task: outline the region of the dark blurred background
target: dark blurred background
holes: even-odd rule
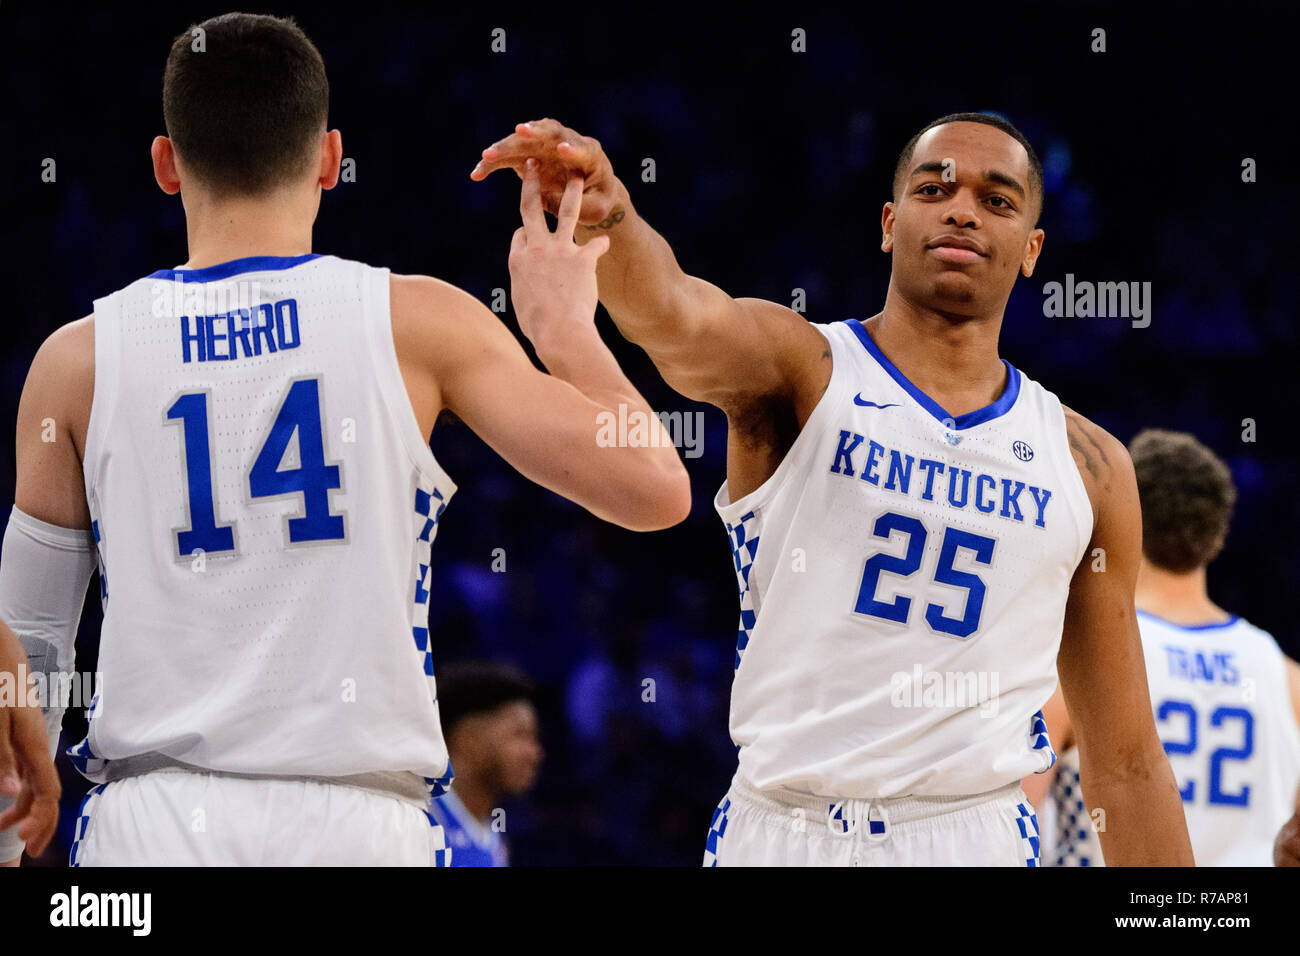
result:
[[[821,322],[874,315],[884,302],[890,262],[879,250],[879,215],[899,148],[916,129],[948,111],[997,110],[1033,141],[1046,167],[1045,246],[1034,278],[1020,281],[1007,310],[1001,346],[1008,360],[1126,443],[1144,425],[1190,430],[1228,460],[1241,493],[1233,531],[1210,576],[1212,599],[1272,632],[1293,657],[1300,647],[1286,592],[1298,577],[1290,396],[1297,335],[1285,226],[1296,214],[1280,140],[1291,123],[1266,12],[1234,4],[1232,15],[1068,9],[1018,21],[1011,8],[983,7],[967,21],[946,7],[824,13],[807,4],[725,17],[698,9],[545,5],[545,14],[436,12],[368,4],[334,8],[284,3],[251,11],[294,15],[323,53],[331,83],[331,125],[340,128],[357,177],[323,196],[315,250],[448,280],[484,301],[509,284],[505,253],[518,220],[518,181],[509,173],[476,185],[467,178],[482,149],[521,121],[550,115],[601,140],[641,211],[671,243],[683,267],[733,293],[790,303],[793,288],[806,289],[808,318]],[[510,808],[509,840],[515,864],[698,864],[712,810],[736,766],[726,727],[738,601],[726,533],[711,504],[724,475],[725,419],[668,391],[642,352],[624,341],[601,312],[606,339],[655,409],[705,412],[703,457],[687,460],[695,495],[690,520],[667,532],[641,536],[612,527],[521,478],[461,424],[436,429],[433,450],[461,488],[439,527],[430,608],[436,662],[487,656],[520,665],[538,680],[546,760],[536,793]],[[0,4],[0,170],[5,305],[0,325],[0,522],[13,502],[13,420],[33,353],[57,326],[90,313],[93,299],[187,258],[183,207],[154,184],[147,150],[162,126],[161,71],[173,36],[228,7],[184,4],[87,8]],[[1044,318],[1042,285],[1070,274],[1093,281],[1151,282],[1153,322],[1142,330],[1119,318]],[[65,826],[45,860],[61,866],[85,783],[64,762]],[[98,590],[91,589],[80,635],[78,669],[93,670],[99,623]],[[85,734],[84,713],[68,713],[63,747]],[[807,53],[791,52],[792,29],[807,30]],[[1258,162],[1258,183],[1241,182],[1245,157]],[[491,52],[492,29],[506,30],[507,53]],[[44,158],[57,160],[57,182],[41,182]],[[639,181],[644,158],[655,159],[657,182]],[[490,570],[495,548],[505,549],[507,573]],[[1096,27],[1105,29],[1106,53],[1091,52]],[[1242,441],[1245,418],[1256,421],[1256,442]],[[655,680],[655,702],[643,701],[644,679]]]

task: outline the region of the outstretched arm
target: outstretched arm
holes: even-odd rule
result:
[[[632,530],[657,530],[683,521],[690,509],[690,486],[685,469],[660,422],[602,342],[593,322],[596,299],[595,262],[605,243],[580,248],[571,241],[583,182],[577,178],[569,188],[555,234],[545,225],[536,176],[529,172],[520,197],[524,226],[514,235],[509,259],[514,303],[520,324],[550,375],[538,370],[500,320],[470,295],[427,276],[393,276],[391,285],[394,332],[399,351],[424,370],[431,384],[433,409],[449,408],[525,477],[580,504],[599,517]]]
[[[1080,755],[1081,781],[1088,806],[1104,811],[1105,827],[1099,834],[1107,865],[1195,865],[1177,784],[1155,728],[1133,596],[1141,552],[1141,516],[1133,463],[1120,441],[1081,417],[1066,409],[1067,430],[1078,467],[1088,489],[1095,516],[1093,537],[1071,583],[1058,662],[1061,687]],[[1094,572],[1092,556],[1097,547],[1104,551],[1104,570]]]
[[[486,149],[471,177],[479,181],[498,168],[511,168],[522,175],[525,159],[536,158],[540,165],[542,195],[548,211],[554,211],[568,177],[576,172],[584,177],[585,185],[576,238],[579,243],[607,235],[611,245],[598,264],[599,298],[624,336],[645,349],[668,384],[686,397],[712,404],[732,414],[759,397],[776,396],[793,400],[802,420],[823,392],[831,371],[825,340],[801,315],[779,304],[759,299],[736,299],[712,284],[683,272],[667,242],[639,216],[624,185],[617,178],[599,143],[547,119],[518,125],[514,134]]]

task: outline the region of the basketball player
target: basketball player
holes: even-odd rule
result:
[[[1202,866],[1269,866],[1276,834],[1293,811],[1300,782],[1300,665],[1285,656],[1271,635],[1215,605],[1208,596],[1206,568],[1223,547],[1237,494],[1228,467],[1208,448],[1187,433],[1148,429],[1138,434],[1130,445],[1141,500],[1143,553],[1136,590],[1140,632],[1157,729],[1177,779],[1195,859]],[[1044,710],[1049,732],[1063,752],[1055,770],[1025,784],[1026,794],[1051,808],[1044,815],[1044,864],[1064,866],[1104,865],[1097,830],[1109,823],[1107,806],[1093,798],[1091,777],[1081,772],[1070,716],[1059,690]]]
[[[544,755],[538,735],[539,720],[533,701],[534,689],[531,681],[515,669],[490,662],[464,662],[439,669],[439,704],[442,727],[456,775],[456,787],[433,802],[433,817],[442,827],[452,854],[452,866],[509,866],[508,851],[502,835],[506,818],[499,806],[501,799],[521,796],[533,787]]]
[[[386,270],[310,251],[321,194],[340,178],[341,133],[327,129],[328,85],[319,52],[291,20],[230,13],[204,22],[205,50],[196,53],[190,30],[176,39],[167,62],[163,94],[167,134],[152,143],[153,172],[164,193],[180,193],[187,215],[188,260],[95,301],[94,314],[56,330],[39,350],[25,384],[17,422],[16,552],[5,551],[0,596],[47,594],[51,604],[84,596],[84,565],[58,549],[94,535],[105,611],[99,662],[102,690],[91,705],[88,737],[69,751],[76,766],[95,783],[81,810],[73,864],[413,864],[444,862],[448,853],[426,810],[453,776],[440,729],[427,622],[431,541],[456,485],[434,459],[428,443],[435,418],[448,408],[525,476],[621,526],[646,531],[680,522],[690,508],[687,477],[673,447],[660,436],[641,446],[598,448],[599,416],[621,406],[659,424],[594,331],[596,255],[571,242],[581,186],[572,186],[555,235],[547,230],[535,179],[530,178],[509,259],[519,322],[551,374],[538,371],[499,320],[468,294],[428,276],[394,276]],[[52,636],[64,670],[71,658],[71,632]]]
[[[33,855],[42,853],[56,830],[61,788],[48,748],[45,721],[40,707],[32,706],[36,685],[29,668],[25,649],[11,629],[0,620],[0,794],[12,798],[12,805],[0,815],[0,831],[10,829],[25,842]],[[0,865],[17,866],[16,858]]]
[[[1039,714],[1059,676],[1072,702],[1083,762],[1111,816],[1106,845],[1125,864],[1191,863],[1177,790],[1152,722],[1133,605],[1140,521],[1132,468],[1122,445],[997,355],[1004,307],[1018,273],[1030,276],[1043,245],[1041,165],[1016,128],[987,114],[954,114],[927,125],[903,149],[882,218],[882,249],[893,256],[885,308],[868,320],[813,324],[780,303],[733,297],[680,269],[668,244],[640,217],[599,144],[549,119],[524,125],[485,151],[471,178],[540,159],[544,201],[554,209],[569,174],[585,177],[578,241],[612,239],[597,268],[600,298],[625,336],[645,349],[671,387],[724,410],[729,422],[727,476],[714,502],[728,529],[742,598],[730,721],[740,766],[709,832],[706,864],[1038,864],[1037,824],[1018,781],[1055,760]],[[1090,570],[1096,548],[1108,554],[1105,573]],[[782,148],[768,129],[762,148]]]

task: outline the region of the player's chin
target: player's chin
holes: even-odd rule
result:
[[[972,277],[951,269],[936,276],[932,288],[932,297],[936,303],[948,307],[959,305],[973,305],[979,297],[980,284]]]

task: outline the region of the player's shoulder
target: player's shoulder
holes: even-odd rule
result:
[[[50,333],[36,352],[29,374],[29,381],[38,384],[47,380],[54,387],[63,388],[87,375],[93,375],[94,361],[94,313],[60,326]]]
[[[1072,455],[1098,518],[1109,506],[1120,504],[1137,504],[1136,478],[1131,458],[1124,444],[1103,428],[1062,403],[1066,433]]]
[[[66,353],[73,353],[89,344],[93,346],[94,312],[59,326],[47,336],[41,347],[62,356]]]
[[[400,311],[405,317],[433,319],[449,310],[484,308],[480,302],[468,293],[449,282],[427,275],[389,273],[390,305],[395,315]]]
[[[486,306],[467,292],[448,282],[426,275],[390,274],[390,319],[396,351],[403,365],[411,364],[430,371],[436,376],[445,373],[463,358],[469,357],[483,342],[486,335],[505,330],[496,328],[501,324]]]
[[[442,336],[455,336],[468,323],[492,317],[486,306],[470,294],[449,282],[427,275],[407,275],[390,273],[390,310],[395,333],[417,337]]]
[[[736,302],[744,318],[743,333],[763,343],[762,351],[776,371],[775,375],[755,376],[754,381],[779,381],[778,394],[750,394],[742,390],[734,398],[746,408],[757,399],[759,408],[766,408],[773,398],[793,402],[803,419],[826,389],[833,372],[834,360],[828,324],[814,324],[800,313],[780,303],[758,298],[737,298]]]
[[[1131,468],[1131,462],[1126,448],[1121,441],[1103,428],[1062,402],[1061,408],[1066,420],[1067,433],[1071,438],[1072,442],[1077,441],[1089,447],[1093,453],[1100,457],[1100,465],[1113,467],[1117,463],[1128,462]]]
[[[760,329],[782,336],[798,336],[811,330],[812,323],[802,314],[787,306],[767,299],[748,297],[739,297],[734,300],[747,319]]]
[[[1269,653],[1274,653],[1280,657],[1286,656],[1275,636],[1270,632],[1243,617],[1233,615],[1232,626],[1234,637],[1252,642]]]
[[[779,303],[759,298],[737,298],[737,302],[746,318],[750,333],[760,337],[772,347],[777,357],[787,367],[802,372],[809,365],[816,365],[828,348],[830,325],[841,326],[845,323],[817,324],[793,309]]]
[[[52,419],[75,436],[83,435],[88,424],[94,389],[95,359],[94,318],[93,314],[60,326],[48,335],[34,356],[25,381],[18,411],[20,433],[26,424],[36,424]]]

